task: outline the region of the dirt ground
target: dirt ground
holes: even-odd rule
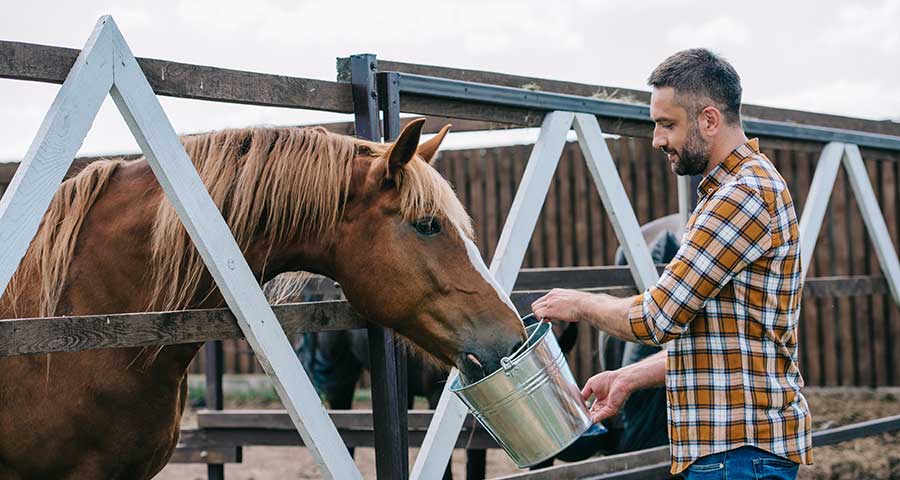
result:
[[[900,431],[878,435],[832,446],[816,448],[814,452],[815,465],[802,467],[798,478],[839,480],[888,479],[900,480]],[[900,414],[900,390],[836,389],[810,389],[805,391],[813,413],[814,430]],[[313,459],[306,449],[293,447],[244,447],[243,464],[226,465],[227,480],[321,479]],[[166,467],[156,478],[162,480],[206,480],[206,465],[172,465]],[[515,473],[519,471],[501,450],[495,449],[488,452],[487,472],[488,478]],[[374,449],[358,448],[355,459],[366,479],[375,478]],[[457,450],[453,455],[453,472],[455,478],[464,478],[465,464],[465,452]],[[185,417],[185,427],[194,424],[196,417],[191,413]],[[417,450],[410,451],[410,465],[414,461]],[[279,407],[270,405],[251,405],[255,408]]]

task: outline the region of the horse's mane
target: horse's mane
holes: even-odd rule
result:
[[[341,220],[355,157],[360,153],[381,156],[389,146],[332,133],[322,128],[276,128],[254,127],[183,136],[181,140],[214,202],[218,206],[242,251],[260,234],[272,244],[299,236],[313,236],[329,231]],[[26,275],[39,275],[41,288],[39,309],[41,317],[55,315],[79,232],[85,217],[123,160],[93,162],[76,176],[64,182],[56,194],[36,236],[2,299],[15,309],[18,287]],[[150,243],[152,255],[148,281],[151,293],[147,310],[170,310],[188,308],[197,298],[205,266],[170,202],[162,200],[154,219]],[[439,212],[467,235],[472,236],[471,221],[449,184],[426,162],[417,157],[403,168],[396,179],[401,199],[400,209],[404,218],[410,221]],[[216,290],[213,286],[204,296],[208,297]]]
[[[273,244],[298,235],[313,237],[333,229],[341,219],[353,168],[353,161],[362,147],[376,157],[386,152],[387,146],[332,133],[322,128],[264,128],[259,127],[223,131],[184,137],[183,143],[213,199],[221,211],[240,247],[245,250],[259,233]],[[197,297],[201,277],[206,268],[169,202],[162,202],[153,226],[152,309],[170,310],[185,308]],[[406,164],[397,181],[401,199],[401,213],[410,221],[439,211],[471,237],[470,219],[449,185],[437,172],[419,158]]]
[[[37,275],[41,287],[37,304],[39,316],[54,316],[68,272],[69,265],[75,249],[76,242],[86,214],[104,189],[110,178],[124,161],[118,160],[108,160],[91,163],[76,176],[64,182],[56,192],[33,240],[15,275],[11,279],[2,299],[15,315],[22,284],[29,275]]]

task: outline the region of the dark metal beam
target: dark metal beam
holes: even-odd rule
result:
[[[519,108],[548,112],[558,110],[588,113],[603,117],[626,120],[650,122],[649,106],[642,104],[633,104],[580,96],[546,92],[403,73],[398,73],[400,93],[418,96]],[[748,135],[827,143],[833,141],[856,144],[862,147],[900,151],[900,137],[881,134],[747,118],[743,121],[745,130]]]
[[[406,370],[398,364],[405,361],[395,342],[393,331],[375,324],[369,324],[368,329],[372,383],[372,398],[375,417],[376,470],[378,479],[403,480],[408,479],[408,443],[405,417],[407,413],[405,394],[401,399],[400,377]],[[380,141],[379,98],[375,77],[377,67],[375,55],[369,54],[351,56],[351,80],[357,137],[373,141]],[[399,115],[395,123],[399,126]]]

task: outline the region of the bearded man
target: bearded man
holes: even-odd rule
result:
[[[786,182],[759,148],[758,139],[747,139],[740,122],[741,90],[739,75],[727,61],[706,49],[692,49],[673,54],[655,69],[647,81],[652,88],[650,114],[654,123],[653,146],[664,151],[673,172],[679,175],[704,175],[698,190],[698,203],[687,224],[680,249],[654,286],[629,299],[556,288],[531,306],[538,318],[587,322],[621,339],[655,345],[668,344],[666,349],[638,363],[593,376],[581,391],[585,399],[596,397],[590,412],[595,423],[616,413],[634,390],[666,385],[668,428],[672,462],[671,473],[686,478],[796,478],[799,464],[812,464],[811,419],[808,403],[800,391],[803,384],[797,361],[797,325],[802,285],[798,223]]]

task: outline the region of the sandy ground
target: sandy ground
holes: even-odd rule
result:
[[[801,467],[799,479],[900,479],[900,431],[826,447],[816,448],[814,454],[815,465]],[[813,413],[815,429],[832,427],[861,421],[900,414],[900,390],[823,390],[811,389],[806,393]],[[244,447],[244,463],[225,466],[226,478],[230,480],[307,479],[321,478],[311,456],[306,449],[291,447]],[[206,465],[172,465],[166,467],[156,478],[162,480],[188,479],[205,480],[206,476]],[[488,452],[487,478],[514,473],[519,471],[501,450],[495,449]],[[374,449],[358,448],[355,459],[366,479],[375,478]],[[455,451],[453,457],[454,478],[464,478],[465,456],[463,451]],[[185,417],[185,427],[196,422],[192,413]],[[413,449],[410,454],[410,465],[414,460],[417,450]]]

